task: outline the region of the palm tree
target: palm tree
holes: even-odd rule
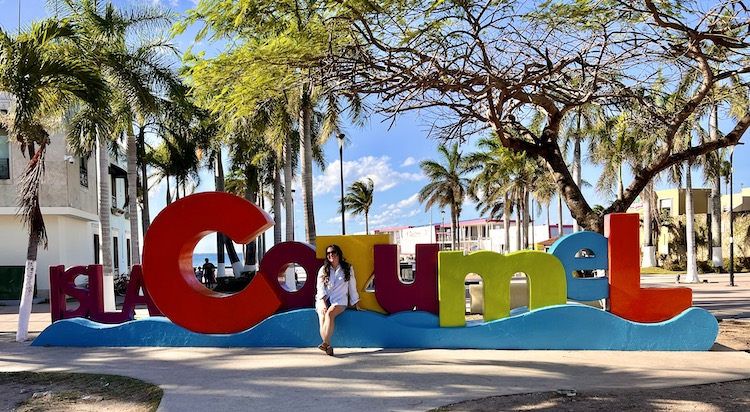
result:
[[[136,48],[128,47],[127,41],[139,30],[161,28],[170,23],[169,16],[155,8],[121,11],[108,2],[96,0],[59,0],[53,2],[60,14],[68,17],[77,24],[81,32],[81,41],[77,42],[80,58],[89,59],[110,85],[113,92],[108,109],[100,111],[84,109],[78,112],[71,121],[70,127],[77,131],[78,138],[70,139],[68,143],[76,153],[88,155],[95,147],[98,151],[99,167],[99,211],[101,248],[105,285],[109,285],[106,277],[112,275],[112,259],[110,227],[110,192],[108,175],[109,167],[108,151],[118,137],[124,134],[128,136],[131,162],[128,167],[129,176],[135,181],[136,171],[136,144],[133,123],[135,118],[157,110],[156,84],[178,84],[174,75],[163,60],[161,51],[170,48],[168,44],[159,40],[155,42],[141,42]],[[130,183],[131,241],[136,246],[131,248],[131,258],[134,263],[140,262],[138,240],[136,181]],[[107,293],[105,301],[114,306],[113,294]]]
[[[711,237],[710,241],[713,266],[720,268],[723,264],[723,260],[721,244],[721,189],[722,163],[726,157],[723,149],[708,153],[701,161],[705,176],[705,181],[709,183],[711,188],[710,201],[710,212],[711,218],[710,229]],[[738,117],[743,115],[750,104],[750,97],[745,93],[732,93],[736,90],[745,90],[735,86],[740,81],[736,76],[729,80],[735,85],[728,87],[721,87],[716,90],[716,97],[712,98],[713,104],[708,107],[708,139],[715,141],[722,137],[719,128],[719,108],[726,104],[730,105],[728,111],[731,116]]]
[[[418,198],[421,203],[425,203],[425,212],[436,205],[440,208],[450,206],[453,250],[459,250],[458,226],[463,203],[470,181],[463,176],[475,168],[467,163],[459,149],[458,143],[454,143],[450,148],[441,143],[438,148],[439,161],[424,160],[420,163],[420,167],[430,182],[419,191]]]
[[[544,206],[546,210],[548,231],[547,236],[549,237],[550,214],[549,210],[552,199],[557,192],[557,187],[551,175],[539,164],[539,178],[536,185],[532,186],[534,189],[532,193],[533,196],[541,206]],[[562,232],[560,234],[562,237]],[[532,229],[533,231],[533,224]]]
[[[230,150],[231,172],[227,182],[226,188],[228,192],[233,193],[257,204],[262,200],[262,189],[263,181],[274,179],[277,168],[277,162],[276,153],[268,143],[265,134],[269,129],[256,118],[246,118],[236,122],[231,129],[230,142]],[[246,246],[244,267],[239,268],[232,262],[236,274],[243,272],[255,272],[259,253],[257,240],[253,240]]]
[[[5,126],[9,132],[9,138],[18,142],[22,151],[29,154],[30,161],[25,170],[19,187],[21,215],[29,233],[26,267],[24,275],[24,283],[19,310],[19,319],[16,341],[25,341],[28,337],[28,327],[35,280],[38,249],[40,242],[46,249],[47,241],[45,227],[40,205],[39,194],[43,177],[46,148],[50,142],[45,119],[60,116],[62,110],[77,102],[94,107],[104,107],[107,88],[98,73],[85,61],[73,58],[69,52],[63,49],[62,41],[77,38],[76,29],[68,20],[45,20],[38,23],[32,23],[29,29],[12,37],[0,29],[0,91],[14,95],[15,101]]]
[[[471,166],[471,170],[480,169],[479,173],[472,180],[468,193],[475,199],[479,201],[478,208],[482,214],[489,213],[491,218],[497,218],[502,211],[506,235],[506,247],[510,252],[509,215],[514,207],[517,215],[517,245],[518,249],[526,248],[529,244],[529,230],[530,218],[529,197],[532,193],[531,187],[535,189],[535,197],[543,203],[548,203],[551,180],[548,173],[537,159],[532,157],[527,154],[515,152],[501,145],[499,139],[491,137],[483,137],[476,144],[481,150],[468,156],[466,162]]]
[[[203,2],[187,15],[186,21],[177,26],[177,31],[184,30],[188,24],[200,22],[206,25],[198,34],[197,40],[210,35],[213,40],[225,38],[232,39],[232,50],[195,66],[191,73],[191,83],[199,94],[211,96],[210,107],[230,118],[241,118],[253,112],[270,96],[283,97],[288,103],[288,110],[294,120],[299,139],[300,172],[305,225],[306,242],[314,245],[317,241],[313,197],[313,167],[316,162],[316,146],[321,146],[331,137],[343,132],[339,122],[341,114],[349,114],[356,123],[362,112],[362,103],[358,95],[350,91],[341,92],[341,84],[331,81],[329,70],[332,56],[348,48],[351,27],[348,21],[341,19],[331,19],[331,8],[317,2],[277,1],[263,0],[255,4],[263,13],[247,13],[247,4],[240,2],[231,3],[221,10]],[[291,199],[291,181],[285,169],[287,199]],[[325,120],[316,122],[316,109],[322,109]],[[285,165],[292,166],[291,156],[287,156]]]
[[[562,146],[566,156],[569,145],[573,145],[573,150],[571,166],[571,172],[574,181],[581,189],[583,184],[582,173],[582,144],[586,137],[591,135],[602,115],[601,108],[597,105],[587,105],[577,108],[564,118],[561,128],[560,136],[562,139]],[[575,219],[573,225],[573,231],[578,232],[581,228]],[[560,222],[560,234],[562,237],[562,222]]]
[[[161,180],[166,179],[167,183],[167,204],[188,194],[188,187],[191,187],[190,193],[200,182],[198,171],[202,152],[199,148],[197,140],[191,137],[200,134],[201,129],[193,127],[182,127],[164,122],[158,130],[158,136],[162,139],[156,147],[147,151],[146,160],[156,170],[152,176],[156,177],[154,184],[158,184]],[[175,194],[173,199],[169,186],[169,178],[175,178]],[[179,194],[182,188],[182,196]]]
[[[369,212],[373,202],[374,184],[371,178],[367,178],[366,182],[360,181],[356,181],[347,189],[347,193],[344,199],[344,209],[354,215],[365,214],[366,234],[369,234]],[[342,212],[340,205],[338,212]]]

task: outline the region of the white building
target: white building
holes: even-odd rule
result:
[[[503,253],[507,253],[520,250],[519,244],[518,227],[515,220],[509,220],[510,244],[505,245],[504,220],[498,220],[481,218],[459,222],[459,238],[460,250],[468,253],[480,250],[488,250]],[[400,260],[413,260],[414,258],[416,244],[425,244],[436,243],[440,245],[440,250],[451,250],[452,246],[451,228],[450,223],[440,223],[432,225],[416,226],[407,226],[382,229],[376,229],[373,233],[380,234],[387,233],[392,235],[393,240],[399,247]],[[542,249],[536,245],[540,242],[559,236],[558,225],[533,225],[533,234],[529,234],[529,246],[523,249],[531,248]],[[572,233],[573,225],[564,225],[563,234]]]
[[[47,148],[45,163],[45,175],[40,194],[42,211],[49,241],[48,249],[38,248],[37,298],[49,297],[49,265],[73,266],[100,263],[98,215],[98,171],[96,155],[86,158],[75,156],[67,151],[63,131],[53,131],[51,135],[51,143]],[[18,284],[18,273],[22,282],[28,243],[28,233],[18,215],[18,184],[29,159],[23,156],[17,145],[8,141],[8,132],[0,127],[0,234],[0,299],[18,299],[22,285]],[[126,200],[126,175],[124,163],[111,158],[109,177],[112,187],[112,203],[111,218],[114,273],[118,274],[129,270],[130,230],[125,204]],[[11,103],[11,97],[0,93],[0,111],[7,111]]]

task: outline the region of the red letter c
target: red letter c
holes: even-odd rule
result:
[[[194,275],[192,264],[193,249],[204,236],[214,232],[222,232],[238,243],[248,243],[274,224],[271,217],[249,201],[227,193],[219,192],[209,192],[188,196],[169,205],[153,220],[144,239],[143,264],[143,278],[149,293],[159,310],[174,323],[197,333],[236,333],[252,327],[274,313],[280,307],[281,301],[264,276],[258,276],[243,290],[233,295],[226,295],[206,289]]]

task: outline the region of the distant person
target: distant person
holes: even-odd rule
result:
[[[203,275],[206,287],[211,289],[212,285],[216,285],[216,276],[215,274],[216,266],[210,262],[208,258],[205,258],[205,262],[202,267],[203,271]]]
[[[199,266],[194,268],[194,273],[199,283],[203,283],[203,268]]]
[[[353,268],[345,259],[339,245],[331,245],[326,248],[326,257],[325,264],[320,268],[317,278],[315,303],[316,311],[319,317],[320,335],[323,342],[317,347],[330,356],[334,355],[330,340],[334,330],[334,319],[350,305],[355,306],[357,310],[361,310],[358,304],[360,299],[357,291]]]

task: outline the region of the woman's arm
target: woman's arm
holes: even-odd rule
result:
[[[350,305],[355,306],[359,311],[360,309],[358,303],[360,299],[357,289],[357,282],[355,277],[354,272],[353,266],[350,266],[350,277],[348,283],[348,287],[349,299]]]
[[[325,299],[326,295],[324,284],[325,266],[322,266],[318,272],[316,284],[316,294],[315,299],[316,301]]]

